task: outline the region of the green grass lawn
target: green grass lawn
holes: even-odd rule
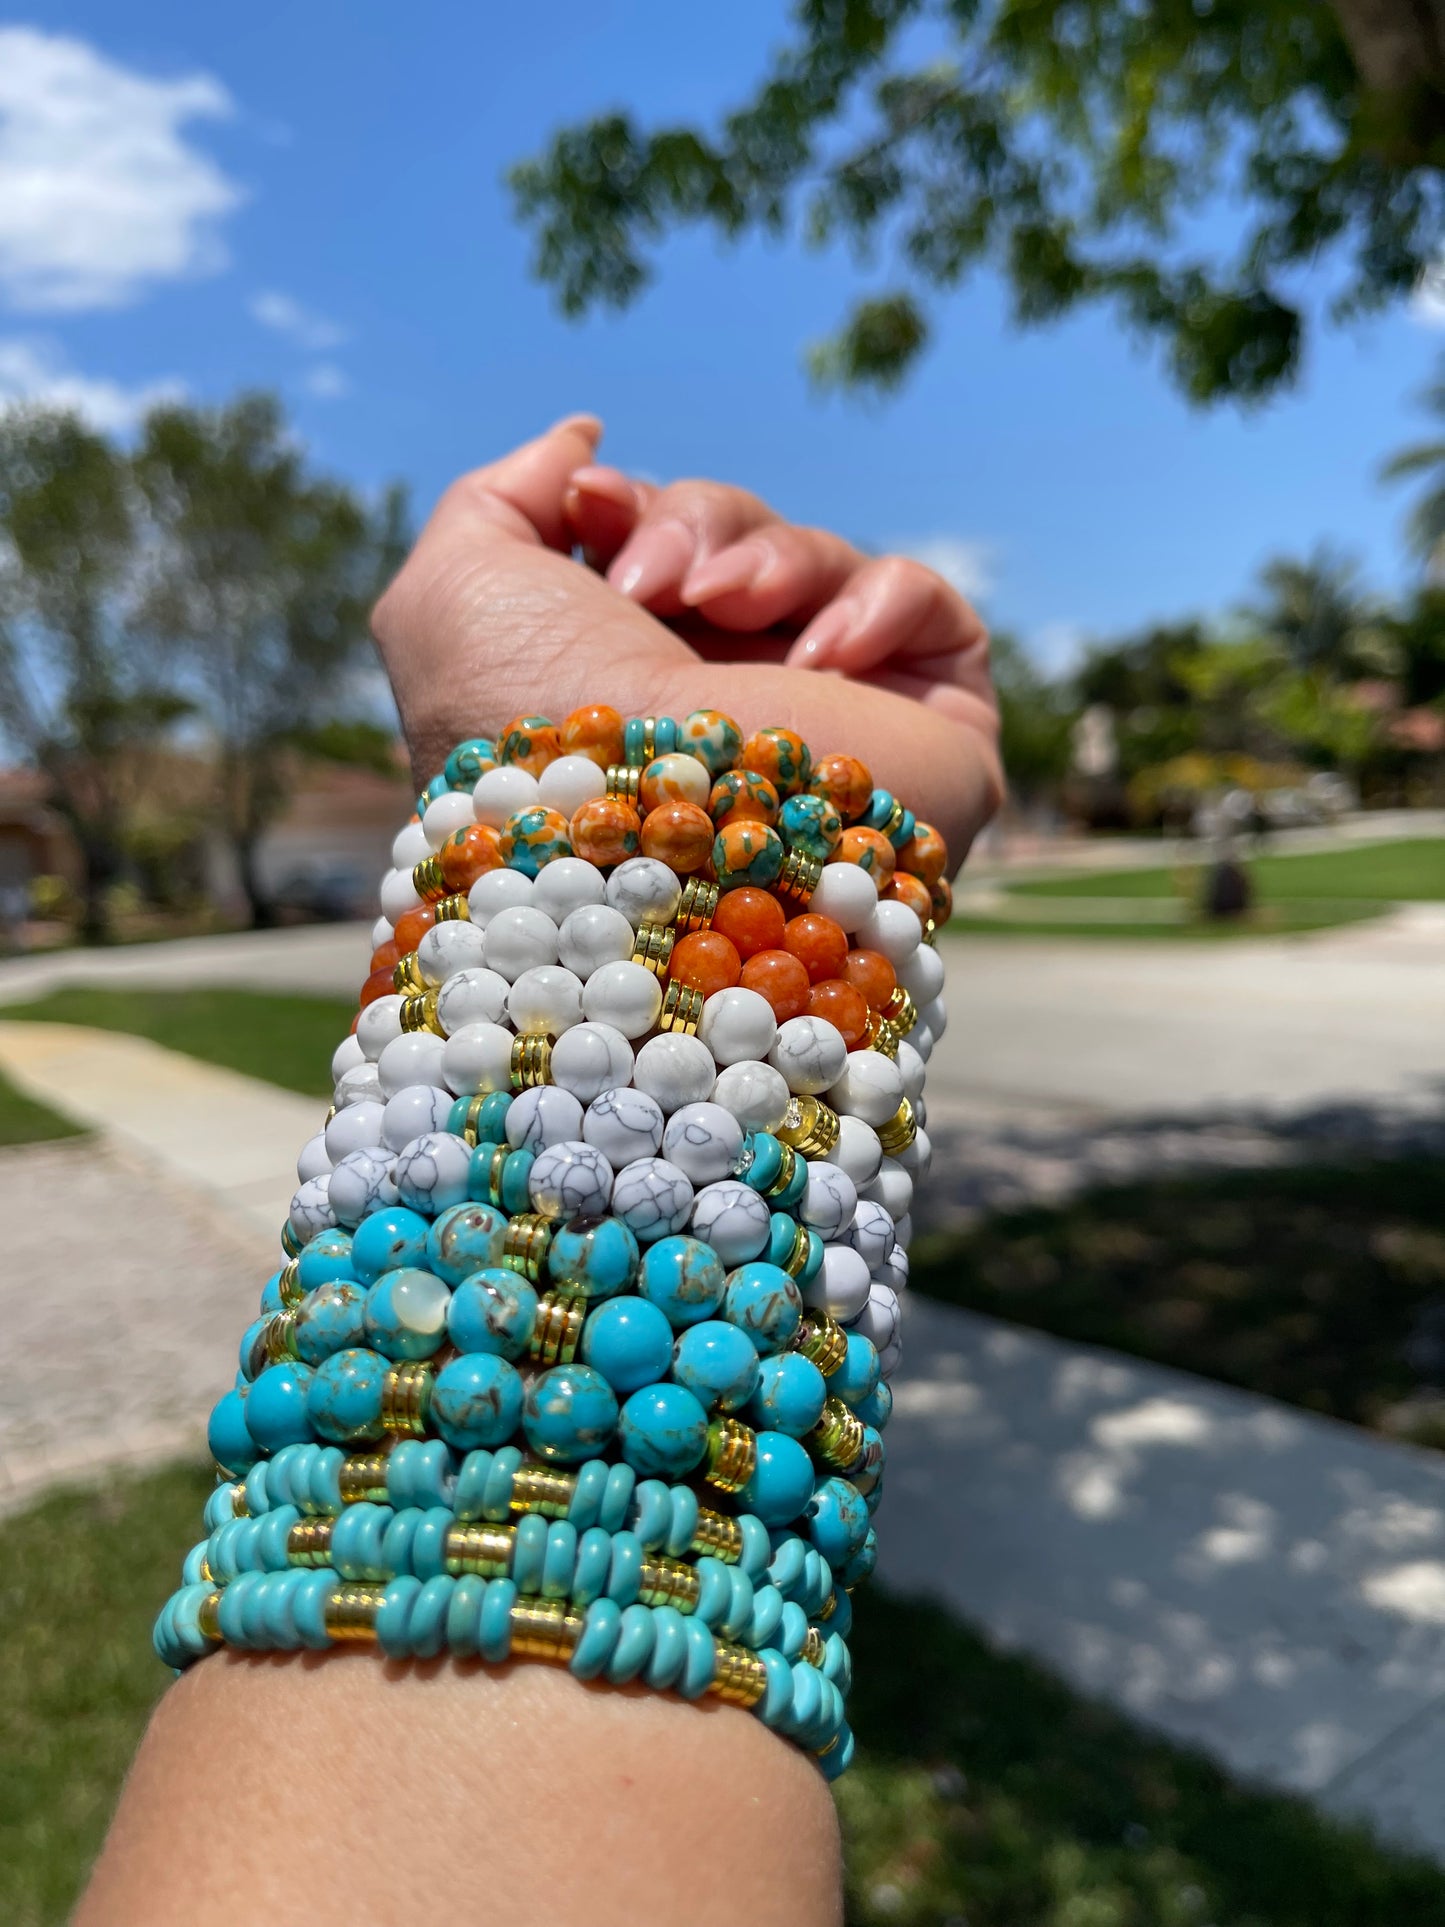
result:
[[[0,1075],[0,1148],[63,1139],[84,1134],[81,1128],[20,1091],[7,1079]]]
[[[93,1026],[141,1035],[173,1049],[307,1095],[330,1098],[332,1088],[328,1065],[337,1044],[348,1032],[356,1007],[353,1000],[295,995],[274,995],[238,989],[138,990],[75,986],[63,988],[40,1000],[0,1008],[0,1018]]]
[[[1028,1662],[997,1656],[944,1614],[865,1586],[856,1596],[854,1719],[862,1741],[858,1764],[838,1790],[848,1851],[849,1916],[855,1927],[933,1927],[966,1920],[970,1927],[1210,1927],[1436,1927],[1445,1917],[1445,1874],[1318,1818],[1299,1802],[1239,1789],[1212,1766],[1079,1699]],[[9,1927],[60,1927],[104,1831],[127,1762],[167,1677],[149,1648],[150,1624],[197,1532],[207,1476],[186,1466],[124,1480],[102,1490],[58,1493],[0,1528],[0,1919]]]
[[[1057,1208],[1000,1213],[961,1236],[921,1240],[915,1248],[912,1287],[936,1297],[1057,1334],[1159,1361],[1358,1424],[1445,1446],[1445,1324],[1445,1165],[1422,1157],[1333,1168],[1297,1168],[1108,1187]]]

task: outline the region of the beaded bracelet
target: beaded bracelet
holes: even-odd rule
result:
[[[334,1101],[323,1128],[302,1150],[282,1251],[208,1431],[220,1479],[154,1636],[159,1656],[178,1669],[221,1647],[289,1651],[369,1642],[391,1658],[552,1659],[579,1676],[748,1706],[835,1776],[849,1764],[850,1591],[873,1567],[913,1184],[928,1169],[924,1067],[945,1020],[935,929],[951,912],[944,841],[844,753],[814,758],[796,732],[775,726],[748,738],[721,712],[631,720],[597,705],[555,723],[531,716],[456,747],[395,840],[356,1021],[332,1058]]]

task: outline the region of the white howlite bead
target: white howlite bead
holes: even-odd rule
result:
[[[617,1170],[628,1164],[657,1154],[661,1147],[665,1125],[664,1113],[654,1098],[629,1086],[621,1085],[602,1090],[588,1105],[582,1129],[583,1138],[602,1152]]]
[[[399,869],[410,871],[433,851],[421,821],[411,821],[404,825],[393,840],[391,855],[392,864]]]
[[[882,1356],[897,1340],[900,1322],[899,1299],[886,1284],[872,1283],[866,1301],[857,1314],[855,1328],[872,1343]]]
[[[324,1135],[328,1155],[333,1166],[355,1150],[377,1146],[381,1143],[384,1104],[374,1099],[365,1099],[338,1110],[325,1126]]]
[[[580,755],[564,755],[555,759],[538,778],[539,800],[544,806],[558,810],[569,819],[584,801],[606,795],[606,774],[591,758]]]
[[[518,1031],[543,1032],[554,1038],[582,1021],[582,983],[579,977],[559,964],[547,964],[524,971],[511,986],[507,1007],[511,1022]]]
[[[858,1252],[874,1275],[886,1263],[895,1241],[895,1224],[885,1208],[875,1201],[864,1198],[858,1201],[851,1221],[845,1230],[842,1240]]]
[[[896,1339],[879,1354],[880,1375],[884,1381],[891,1381],[902,1360],[902,1346],[901,1337]]]
[[[909,1275],[909,1260],[906,1247],[895,1241],[884,1261],[873,1269],[872,1275],[875,1283],[883,1283],[896,1293],[901,1294],[907,1287]]]
[[[583,1136],[584,1109],[581,1101],[571,1093],[554,1085],[544,1085],[526,1089],[513,1099],[506,1114],[506,1139],[511,1148],[530,1150],[534,1155],[549,1146],[579,1139]]]
[[[304,1243],[321,1231],[333,1227],[337,1222],[329,1198],[329,1175],[310,1178],[302,1184],[292,1198],[289,1213],[290,1227],[299,1242]]]
[[[439,990],[436,1007],[437,1020],[448,1037],[466,1025],[481,1022],[496,1024],[502,1021],[506,1012],[510,988],[505,978],[495,971],[483,967],[465,969],[448,978]]]
[[[585,981],[607,963],[630,960],[635,939],[632,926],[621,912],[604,903],[589,903],[571,910],[558,927],[558,949],[560,961]],[[560,866],[560,862],[548,866],[543,872],[543,877]]]
[[[534,882],[533,905],[552,918],[559,928],[570,914],[585,906],[604,904],[605,880],[602,872],[590,861],[575,856],[556,859],[545,866]],[[586,758],[584,762],[600,777],[602,773]]]
[[[367,1061],[366,1055],[355,1033],[346,1036],[337,1047],[331,1059],[331,1072],[333,1085],[344,1072]]]
[[[772,1006],[758,993],[741,986],[733,986],[714,993],[705,1000],[697,1033],[721,1066],[765,1058],[777,1039],[777,1025]]]
[[[773,1131],[784,1122],[791,1096],[786,1079],[772,1064],[745,1060],[728,1065],[719,1073],[712,1094],[713,1101],[730,1111],[744,1130]]]
[[[501,765],[483,774],[473,788],[472,807],[477,821],[498,829],[503,828],[509,815],[534,806],[541,800],[538,781],[526,771],[517,766]]]
[[[401,1034],[386,1045],[376,1065],[382,1091],[388,1099],[409,1085],[428,1084],[442,1084],[442,1061],[446,1041],[428,1030]]]
[[[582,1010],[588,1019],[612,1026],[629,1039],[641,1037],[653,1028],[661,1009],[662,989],[658,979],[641,964],[628,961],[615,961],[595,969],[587,979],[582,995]]]
[[[379,892],[380,910],[394,924],[408,911],[419,906],[421,900],[412,880],[411,871],[392,868],[387,871],[381,881]]]
[[[690,1222],[691,1233],[711,1246],[726,1269],[760,1256],[769,1244],[770,1216],[766,1202],[746,1184],[733,1178],[707,1185],[697,1193]]]
[[[935,1042],[945,1034],[947,1027],[947,1014],[943,998],[939,996],[920,1008],[919,1014],[922,1025],[926,1025],[931,1041]]]
[[[859,931],[877,908],[879,900],[876,886],[870,874],[854,863],[840,861],[826,864],[809,903],[810,912],[828,917],[850,934]]]
[[[912,1218],[911,1213],[905,1213],[903,1217],[898,1220],[895,1228],[899,1243],[905,1247],[912,1241]]]
[[[885,1125],[896,1113],[904,1097],[904,1084],[900,1068],[882,1053],[866,1049],[849,1053],[841,1078],[827,1090],[827,1103],[841,1115],[856,1115],[875,1128]]]
[[[443,1081],[456,1095],[470,1095],[508,1089],[510,1085],[510,1061],[515,1034],[500,1025],[483,1021],[462,1026],[445,1041],[440,1067]]]
[[[411,1141],[427,1132],[444,1130],[453,1102],[447,1091],[430,1084],[418,1084],[403,1089],[387,1101],[382,1122],[382,1144],[394,1153],[402,1151]]]
[[[897,971],[899,982],[908,992],[920,1009],[941,995],[945,981],[945,967],[938,950],[930,945],[921,944]]]
[[[786,1021],[780,1026],[776,1040],[768,1055],[769,1062],[782,1073],[794,1094],[820,1094],[837,1082],[844,1070],[848,1054],[844,1039],[836,1027],[823,1018],[801,1016]]]
[[[672,922],[682,894],[680,881],[669,866],[656,859],[638,857],[625,860],[611,874],[606,885],[607,902],[623,913],[634,927],[645,921]]]
[[[926,1064],[931,1056],[934,1046],[934,1036],[928,1025],[920,1019],[909,1034],[909,1040]]]
[[[599,1217],[607,1214],[611,1200],[615,1175],[611,1162],[593,1145],[576,1139],[544,1148],[537,1156],[528,1175],[528,1197],[533,1209],[546,1217],[565,1221],[577,1217]]]
[[[835,1243],[825,1247],[821,1269],[802,1292],[804,1303],[813,1309],[825,1309],[842,1324],[856,1318],[868,1301],[871,1283],[867,1266],[859,1253],[846,1244]]]
[[[392,922],[384,916],[379,916],[373,924],[370,939],[371,947],[373,951],[383,944],[392,940],[394,936],[394,928]]]
[[[912,1205],[913,1180],[895,1158],[884,1156],[878,1176],[862,1189],[863,1195],[883,1205],[896,1221],[907,1213]]]
[[[480,967],[483,963],[485,934],[469,922],[461,920],[446,920],[429,927],[418,942],[417,957],[422,976],[429,985],[438,986],[462,970]]]
[[[439,851],[447,840],[460,830],[471,825],[474,820],[472,799],[465,791],[445,793],[429,802],[421,819],[421,825],[426,843],[432,852]]]
[[[694,1188],[684,1173],[669,1161],[654,1157],[635,1161],[618,1172],[611,1196],[611,1211],[623,1220],[641,1244],[647,1244],[682,1230],[690,1218],[694,1201]]]
[[[332,1168],[333,1161],[327,1149],[324,1133],[318,1133],[306,1142],[298,1156],[296,1168],[298,1181],[303,1183],[311,1179],[326,1176]]]
[[[925,1082],[926,1072],[923,1058],[907,1038],[900,1040],[898,1048],[897,1065],[903,1080],[904,1094],[915,1104],[922,1098]]]
[[[534,894],[534,880],[521,872],[503,867],[486,872],[473,884],[468,894],[469,921],[484,932],[493,917],[501,910],[531,905]]]
[[[626,1084],[632,1073],[634,1058],[632,1048],[626,1037],[612,1025],[585,1021],[563,1032],[552,1048],[551,1073],[554,1083],[574,1095],[584,1104],[590,1104],[614,1085]]]
[[[808,1162],[806,1187],[798,1208],[799,1219],[816,1231],[825,1244],[842,1239],[852,1220],[858,1203],[855,1184],[838,1165],[822,1160]]]
[[[424,1132],[402,1147],[396,1158],[393,1177],[401,1204],[432,1216],[466,1199],[472,1151],[462,1138],[442,1129]]]
[[[528,904],[500,910],[490,919],[485,932],[485,960],[488,967],[495,970],[512,983],[526,970],[557,961],[557,927],[550,917]]]
[[[716,1081],[716,1066],[710,1051],[696,1038],[669,1032],[650,1038],[637,1053],[633,1074],[634,1085],[655,1098],[666,1114],[670,1115],[684,1105],[703,1101],[710,1096]]]
[[[662,1140],[662,1156],[682,1169],[694,1185],[705,1185],[730,1176],[734,1170],[743,1144],[743,1130],[731,1113],[718,1103],[701,1101],[686,1104],[674,1111],[667,1123]]]
[[[391,1175],[395,1155],[384,1147],[374,1146],[350,1152],[335,1165],[328,1180],[328,1197],[338,1224],[353,1230],[370,1212],[398,1203],[398,1195]]]
[[[333,1101],[338,1110],[365,1101],[382,1101],[384,1096],[376,1063],[368,1062],[345,1071],[335,1084]]]
[[[355,1037],[366,1060],[375,1063],[388,1043],[402,1034],[401,1021],[402,997],[395,993],[387,993],[364,1006],[360,1011]]]
[[[874,1129],[860,1118],[844,1115],[839,1120],[839,1139],[831,1154],[832,1161],[845,1171],[857,1187],[865,1186],[878,1175],[883,1154],[880,1141]]]
[[[898,969],[912,957],[922,941],[922,926],[916,913],[905,904],[889,900],[881,900],[875,906],[871,915],[856,933],[859,946],[880,952]]]
[[[913,1180],[916,1187],[926,1176],[932,1154],[931,1140],[926,1130],[920,1126],[912,1142],[897,1154],[897,1161]]]

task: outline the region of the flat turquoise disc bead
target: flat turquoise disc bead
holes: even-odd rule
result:
[[[624,1685],[636,1677],[648,1660],[654,1643],[653,1616],[651,1609],[637,1604],[630,1604],[622,1612],[612,1656],[606,1667],[606,1677],[612,1685]]]
[[[712,1248],[699,1239],[684,1235],[671,1235],[652,1243],[642,1260],[637,1282],[638,1294],[661,1310],[672,1327],[681,1329],[710,1318],[722,1302],[727,1280],[721,1264]]]
[[[490,1352],[510,1360],[518,1358],[527,1348],[537,1317],[537,1292],[520,1274],[503,1267],[492,1267],[473,1273],[454,1289],[447,1310],[447,1331],[452,1343],[462,1352]]]
[[[753,1474],[737,1496],[739,1505],[755,1513],[767,1526],[782,1526],[797,1518],[803,1511],[812,1495],[815,1470],[808,1452],[797,1440],[777,1431],[766,1431],[757,1434],[757,1457]]]
[[[501,1209],[511,1216],[530,1210],[529,1179],[535,1156],[531,1151],[519,1148],[510,1152],[503,1163],[499,1193]]]
[[[337,1351],[365,1343],[365,1314],[369,1289],[355,1281],[339,1279],[316,1286],[297,1308],[293,1337],[296,1351],[302,1361],[314,1367]]]
[[[687,1700],[696,1700],[706,1692],[716,1678],[717,1666],[717,1653],[715,1641],[707,1625],[692,1616],[682,1620],[685,1642],[684,1663],[675,1688]]]
[[[398,1574],[387,1586],[377,1611],[375,1622],[375,1635],[377,1644],[388,1658],[401,1660],[412,1656],[409,1623],[412,1606],[422,1589],[420,1581],[410,1574]]]
[[[547,1523],[545,1554],[542,1569],[540,1590],[546,1598],[567,1598],[571,1592],[578,1556],[579,1534],[567,1520],[554,1520]]]
[[[353,1234],[351,1260],[355,1277],[368,1284],[390,1269],[418,1266],[424,1263],[427,1237],[431,1227],[427,1218],[403,1206],[383,1208],[365,1219]]]
[[[373,1350],[355,1347],[332,1355],[316,1371],[307,1390],[307,1409],[314,1431],[322,1437],[346,1445],[380,1438],[383,1388],[390,1361]]]
[[[646,1299],[630,1295],[607,1300],[588,1315],[582,1333],[580,1349],[585,1363],[601,1372],[616,1394],[622,1398],[665,1375],[672,1357],[673,1329],[663,1311]]]
[[[245,1416],[247,1428],[257,1444],[270,1453],[287,1444],[306,1442],[315,1437],[315,1430],[307,1408],[308,1390],[313,1377],[312,1368],[297,1361],[287,1361],[270,1366],[261,1373],[250,1387],[246,1398]]]
[[[524,1513],[516,1523],[511,1575],[520,1593],[526,1595],[539,1594],[543,1589],[544,1568],[548,1542],[548,1521],[539,1513]]]
[[[748,1420],[757,1430],[782,1432],[800,1440],[819,1422],[828,1392],[828,1385],[818,1367],[799,1353],[789,1352],[760,1360],[758,1385],[748,1406]]]
[[[617,1425],[618,1448],[626,1462],[642,1475],[678,1480],[696,1468],[706,1454],[708,1417],[700,1402],[680,1384],[658,1383],[637,1390],[624,1403]]]
[[[597,1678],[605,1668],[616,1646],[623,1611],[613,1600],[598,1597],[587,1604],[582,1632],[569,1661],[569,1668],[577,1678],[587,1680]]]
[[[618,1425],[618,1407],[615,1395],[602,1374],[586,1364],[557,1365],[534,1380],[526,1393],[521,1421],[529,1444],[536,1455],[555,1463],[572,1464],[594,1455],[609,1443]]]
[[[374,1349],[396,1361],[426,1359],[439,1350],[445,1337],[451,1293],[446,1284],[433,1273],[413,1266],[386,1271],[369,1290],[365,1313],[366,1342]]]
[[[687,1657],[686,1622],[676,1608],[664,1605],[653,1609],[653,1649],[643,1669],[644,1682],[654,1690],[671,1690],[681,1678]]]
[[[731,1322],[714,1318],[696,1324],[678,1334],[672,1349],[671,1378],[691,1392],[706,1409],[732,1412],[740,1409],[752,1395],[759,1373],[759,1356],[750,1336]]]
[[[502,1445],[514,1434],[521,1420],[524,1387],[515,1366],[496,1354],[470,1351],[452,1359],[439,1371],[433,1387],[430,1411],[431,1422],[444,1441],[459,1450]]]
[[[490,1664],[500,1664],[509,1657],[511,1645],[511,1611],[518,1596],[518,1589],[510,1578],[497,1578],[489,1581],[479,1620],[479,1655]]]
[[[553,1283],[585,1292],[589,1299],[609,1298],[631,1286],[638,1275],[641,1251],[632,1230],[618,1217],[578,1217],[555,1229],[548,1253],[548,1273]]]
[[[742,1157],[743,1165],[742,1178],[751,1188],[761,1193],[767,1192],[776,1181],[783,1166],[783,1145],[772,1133],[753,1131],[745,1136]]]
[[[464,1574],[457,1579],[448,1607],[446,1626],[446,1643],[453,1657],[460,1659],[476,1658],[479,1648],[479,1621],[488,1581],[476,1574]]]
[[[783,1349],[795,1335],[802,1316],[803,1304],[801,1294],[793,1279],[777,1265],[762,1259],[747,1262],[728,1275],[723,1307],[724,1316],[747,1334],[760,1354],[769,1355]]]
[[[507,1230],[507,1218],[495,1205],[474,1201],[455,1204],[441,1213],[431,1225],[427,1237],[425,1267],[454,1287],[476,1271],[501,1265]]]

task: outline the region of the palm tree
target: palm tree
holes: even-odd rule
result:
[[[1445,437],[1422,441],[1402,449],[1384,464],[1380,478],[1386,482],[1424,477],[1428,485],[1411,512],[1407,524],[1409,540],[1431,576],[1439,575],[1445,565]],[[1445,425],[1445,358],[1437,375],[1418,397],[1425,414]]]
[[[1297,670],[1348,676],[1385,670],[1381,611],[1360,585],[1357,564],[1327,544],[1320,544],[1307,559],[1277,558],[1260,571],[1264,599],[1244,612],[1263,634],[1279,644]],[[1442,477],[1442,515],[1445,511],[1445,481]]]

